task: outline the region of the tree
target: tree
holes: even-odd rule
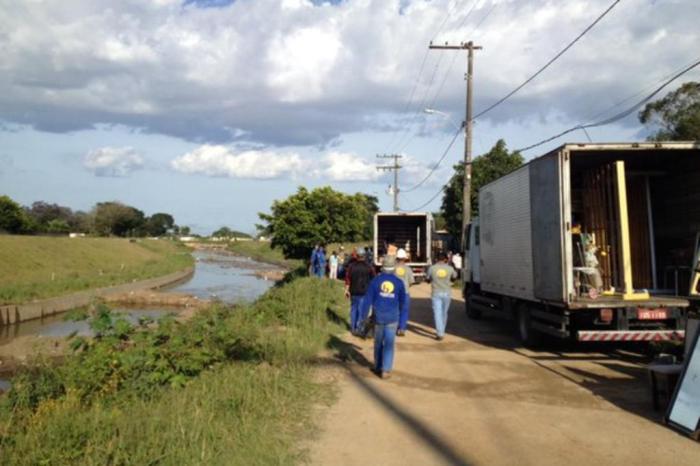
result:
[[[647,104],[639,114],[640,123],[660,126],[659,130],[647,139],[652,140],[688,140],[693,141],[700,140],[700,82],[687,82],[676,90],[668,94],[664,98]]]
[[[306,259],[314,245],[337,242],[358,241],[366,239],[368,217],[372,215],[369,211],[376,206],[376,198],[362,194],[349,195],[338,192],[329,187],[323,187],[309,191],[301,186],[296,193],[284,200],[274,202],[271,208],[271,214],[260,213],[259,216],[266,225],[257,225],[264,235],[272,237],[271,247],[281,249],[286,258]]]
[[[492,181],[520,167],[523,163],[523,156],[518,152],[508,152],[505,141],[501,139],[497,141],[490,151],[473,159],[472,168],[471,201],[472,216],[478,215],[478,193],[480,188]],[[461,238],[463,198],[464,162],[454,166],[455,172],[451,178],[443,196],[441,209],[448,232],[456,238]]]
[[[15,234],[24,232],[26,230],[28,223],[25,212],[19,204],[12,200],[9,196],[4,195],[0,197],[0,231],[2,231]]]
[[[70,232],[70,226],[65,220],[61,219],[54,219],[49,221],[46,225],[45,230],[47,233],[62,234],[66,234]]]
[[[225,226],[223,226],[211,234],[212,237],[225,238],[251,238],[251,236],[245,233],[235,230],[233,230]]]
[[[137,236],[143,233],[143,229],[145,222],[144,213],[136,208],[117,202],[105,202],[97,204],[94,210],[94,227],[97,234],[103,236],[108,236],[112,235],[125,237],[126,236]]]
[[[164,236],[169,230],[173,229],[174,225],[175,225],[173,216],[166,213],[155,213],[146,220],[145,229],[146,234],[150,236]]]

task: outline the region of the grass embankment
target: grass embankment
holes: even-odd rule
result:
[[[239,241],[228,244],[228,249],[232,252],[236,254],[249,257],[254,260],[267,263],[278,265],[287,269],[292,270],[297,268],[303,265],[303,261],[292,259],[286,259],[280,249],[272,249],[270,242],[262,241]]]
[[[14,378],[12,390],[0,400],[0,456],[5,464],[211,464],[215,465],[290,464],[304,458],[297,441],[310,430],[310,407],[317,401],[329,398],[329,388],[313,381],[312,366],[317,356],[343,324],[339,316],[345,306],[340,284],[305,277],[272,290],[250,306],[234,308],[214,307],[181,324],[168,319],[161,322],[157,328],[132,328],[123,322],[113,321],[108,312],[100,311],[92,323],[102,334],[90,343],[77,339],[75,346],[88,344],[57,367],[37,367]]]
[[[134,241],[110,238],[65,238],[0,235],[0,304],[19,303],[62,295],[67,293],[165,275],[193,265],[193,260],[187,249],[179,243],[168,240],[152,240],[142,239]]]
[[[304,266],[304,261],[291,259],[286,259],[280,250],[271,248],[270,242],[256,241],[242,241],[231,243],[228,248],[231,251],[237,254],[250,257],[255,260],[279,265],[291,270]],[[334,251],[340,253],[340,247],[344,246],[346,254],[350,254],[354,247],[365,247],[373,243],[370,241],[358,243],[333,243],[326,246],[326,258]]]

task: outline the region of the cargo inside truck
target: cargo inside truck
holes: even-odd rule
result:
[[[591,256],[586,253],[592,250],[598,263],[599,281],[603,290],[624,290],[625,256],[631,263],[633,289],[647,291],[654,296],[671,295],[688,296],[694,267],[697,238],[700,228],[700,150],[696,148],[665,150],[651,148],[640,150],[577,150],[572,146],[569,153],[570,161],[572,256],[574,272],[585,270]],[[629,232],[627,245],[623,243],[621,224],[624,219]],[[586,281],[587,278],[574,277],[575,281]],[[626,196],[626,202],[621,202],[620,195]],[[578,292],[585,295],[585,289],[578,288]],[[624,183],[624,193],[618,188]],[[627,246],[627,256],[623,254]]]
[[[391,243],[398,248],[404,248],[409,255],[410,262],[427,262],[429,258],[429,250],[428,243],[431,239],[428,231],[429,223],[425,214],[386,214],[378,214],[376,218],[377,246],[377,257],[381,257],[386,254],[386,250]]]

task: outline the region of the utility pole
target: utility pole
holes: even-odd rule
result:
[[[468,50],[468,59],[467,72],[465,76],[466,82],[466,117],[464,123],[465,136],[464,159],[464,166],[465,170],[463,188],[463,208],[462,231],[462,244],[464,244],[466,226],[471,220],[471,186],[472,164],[472,128],[473,124],[472,111],[472,89],[473,67],[473,54],[474,50],[480,50],[484,47],[475,45],[470,41],[465,43],[463,42],[458,45],[449,45],[447,42],[443,45],[435,45],[431,42],[428,49],[455,50]]]
[[[394,174],[394,181],[392,189],[393,193],[393,209],[395,212],[399,212],[398,197],[399,190],[398,185],[398,172],[401,167],[397,161],[403,156],[396,154],[382,155],[377,155],[377,158],[382,159],[393,159],[393,165],[382,165],[376,166],[377,170],[384,171],[393,170]]]

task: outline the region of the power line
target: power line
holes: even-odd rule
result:
[[[673,76],[656,89],[650,94],[629,108],[609,118],[596,122],[584,125],[578,125],[568,129],[548,138],[518,150],[519,152],[523,152],[552,141],[561,137],[574,131],[603,126],[614,122],[626,117],[635,111],[644,104],[653,98],[668,85],[675,80],[700,65],[700,59]]]
[[[407,102],[403,109],[400,113],[406,113],[410,108],[422,76],[429,53],[429,50],[426,50],[422,60],[418,74],[415,80]],[[457,9],[461,1],[462,0],[456,0],[453,8],[449,8],[449,1],[448,4],[447,12],[442,22],[433,36],[433,41],[445,26],[453,11]],[[390,143],[387,146],[387,150],[394,146],[399,140],[403,139],[403,132],[408,130],[404,128],[402,132],[395,131]],[[397,134],[400,136],[397,138]],[[476,0],[475,1],[474,5],[476,4]]]
[[[463,132],[461,127],[455,134],[450,142],[437,162],[432,168],[426,176],[418,183],[410,188],[402,189],[401,192],[409,192],[413,191],[419,187],[427,181],[432,175],[440,165],[447,155],[457,139],[457,137]]]
[[[566,52],[603,19],[621,0],[615,0],[603,13],[596,18],[596,20],[587,27],[572,41],[536,72],[517,87],[509,93],[487,108],[476,115],[473,119],[477,119],[495,108],[504,102],[520,90],[534,79],[545,70]]]
[[[421,205],[415,208],[408,210],[402,210],[405,212],[415,212],[420,211],[427,206],[437,198],[448,186],[449,185],[443,185],[437,193],[431,197],[428,201]]]
[[[416,116],[426,107],[433,107],[445,84],[455,63],[458,54],[454,53],[438,89],[429,104],[427,105],[427,99],[430,87],[426,88],[426,93],[421,105],[416,112]],[[477,31],[491,14],[497,5],[494,3],[491,7],[475,26],[467,36]],[[403,142],[396,150],[400,152],[406,149],[406,148],[415,137],[415,133],[409,135]],[[475,0],[472,4],[472,6],[460,23],[457,29],[461,28],[474,10],[479,1]]]
[[[433,108],[444,86],[458,55],[459,54],[455,53],[442,81],[429,106],[429,107]],[[482,18],[479,22],[465,37],[472,35],[477,31],[491,14],[495,8],[497,4],[495,2],[492,6]],[[467,16],[468,17],[471,12],[474,8],[478,2],[475,2]]]

